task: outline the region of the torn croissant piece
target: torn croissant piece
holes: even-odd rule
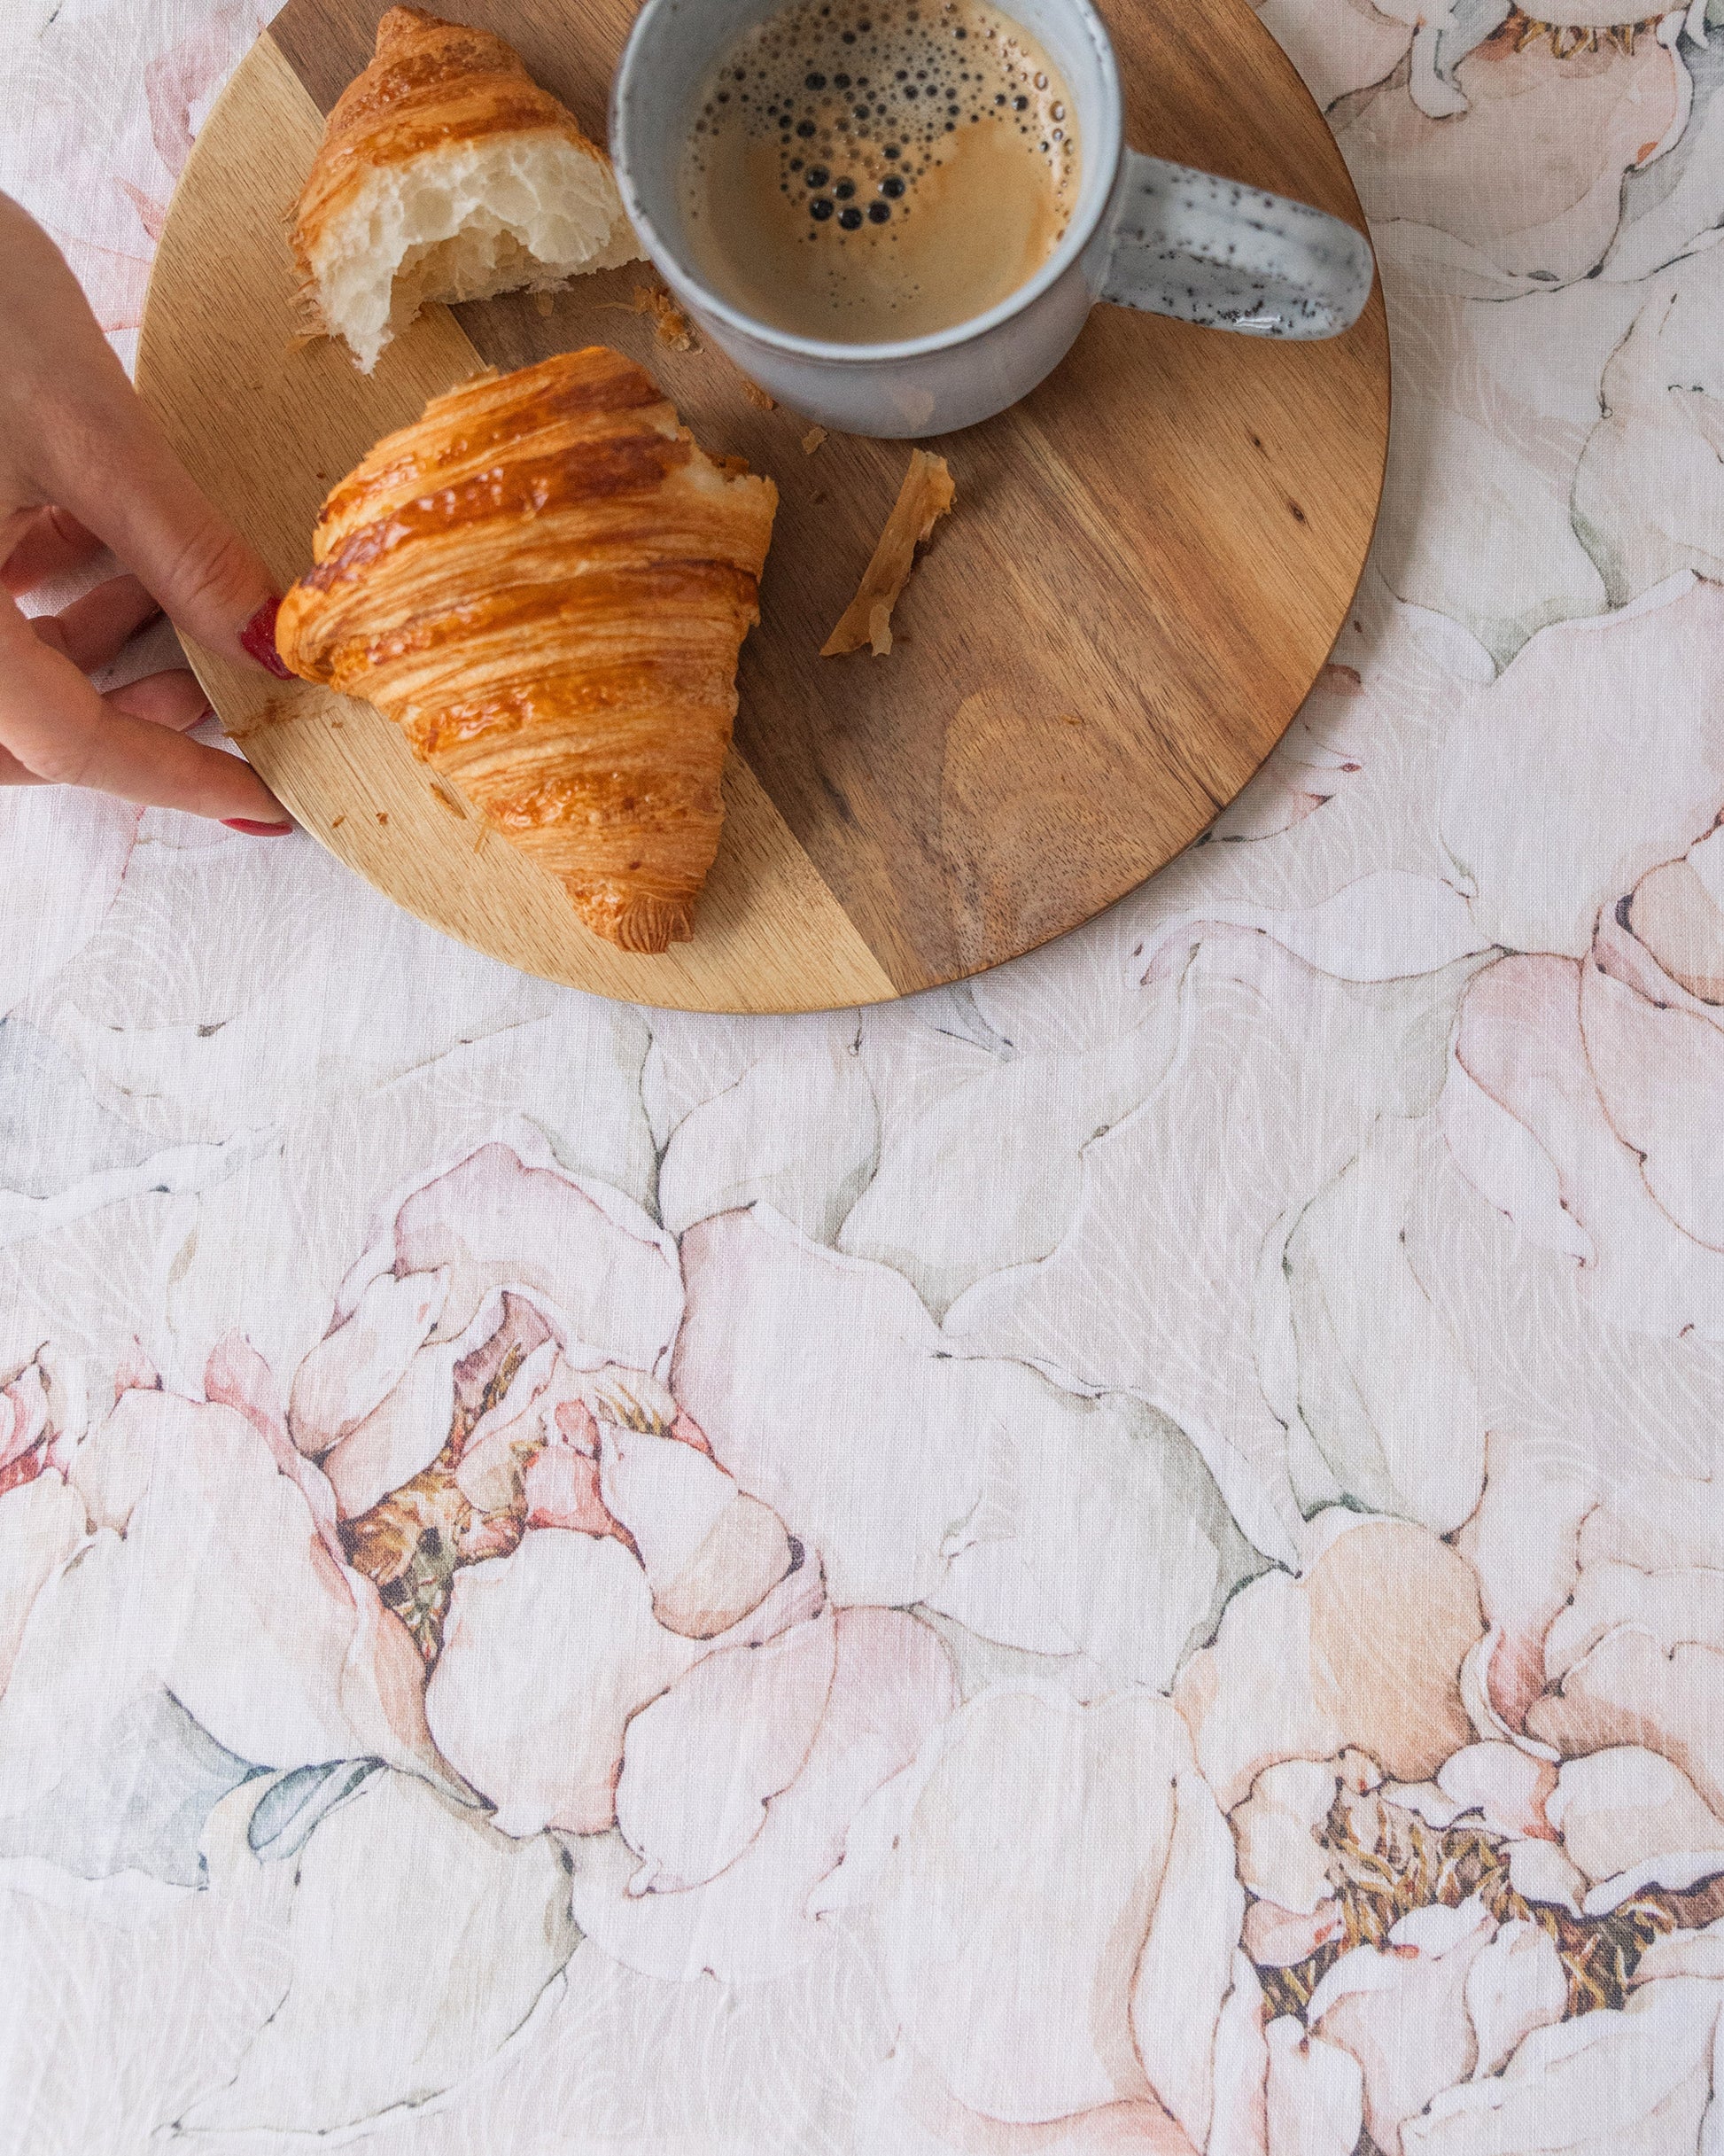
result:
[[[821,657],[845,655],[869,644],[875,658],[887,655],[892,649],[890,614],[910,575],[917,547],[928,541],[938,519],[951,510],[956,490],[945,458],[914,450],[900,492],[855,595],[822,648]]]
[[[330,331],[345,339],[364,372],[427,302],[471,300],[520,288],[547,289],[580,272],[612,267],[640,256],[606,156],[556,99],[535,84],[514,50],[500,37],[399,5],[380,19],[374,59],[335,105],[300,199],[291,242],[315,311]]]
[[[641,367],[598,346],[501,377],[487,373],[430,403],[419,423],[383,440],[326,501],[312,541],[315,564],[283,601],[276,631],[282,657],[297,674],[370,701],[400,725],[416,755],[454,785],[502,836],[558,878],[584,922],[631,952],[659,952],[691,933],[695,902],[716,851],[723,813],[719,780],[737,704],[734,679],[741,642],[758,617],[757,591],[778,499],[770,479],[726,472],[704,454]]]

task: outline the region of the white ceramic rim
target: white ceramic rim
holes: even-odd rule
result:
[[[625,90],[649,21],[673,0],[643,0],[617,67],[610,102],[610,145],[613,167],[628,218],[649,255],[663,270],[668,262],[701,308],[735,333],[797,360],[829,366],[864,366],[913,360],[955,349],[1008,323],[1029,307],[1076,263],[1092,241],[1113,198],[1123,147],[1122,97],[1112,41],[1091,0],[1062,0],[1079,19],[1091,43],[1102,82],[1104,111],[1083,119],[1085,165],[1083,191],[1091,195],[1091,207],[1081,222],[1075,219],[1053,253],[1029,280],[985,313],[921,338],[881,343],[847,343],[804,338],[761,322],[717,295],[646,214],[633,181],[628,147]],[[1088,163],[1097,121],[1100,123],[1096,165]],[[1095,186],[1091,171],[1105,175],[1105,184]]]

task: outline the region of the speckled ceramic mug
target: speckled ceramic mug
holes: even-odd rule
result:
[[[1089,0],[1006,0],[1006,11],[1034,35],[1060,69],[1076,106],[1083,159],[1080,197],[1063,239],[1035,275],[990,311],[932,335],[880,344],[823,343],[751,319],[695,274],[682,238],[677,176],[708,70],[742,34],[779,9],[784,0],[644,0],[617,70],[612,96],[610,148],[625,203],[641,239],[681,306],[743,370],[789,408],[833,429],[879,437],[922,437],[963,428],[997,413],[1030,392],[1067,354],[1097,300],[1254,336],[1300,339],[1330,337],[1348,329],[1364,307],[1374,273],[1369,244],[1355,229],[1316,208],[1126,148],[1117,62],[1103,23]]]

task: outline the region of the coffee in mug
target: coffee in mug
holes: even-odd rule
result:
[[[1073,101],[1049,56],[1022,27],[983,0],[799,0],[734,40],[708,73],[681,169],[681,212],[692,262],[712,290],[756,319],[802,338],[874,345],[926,336],[979,316],[1023,286],[1060,245],[1081,189],[1081,152]]]
[[[975,424],[1030,393],[1060,363],[1098,300],[1259,337],[1300,339],[1336,335],[1355,323],[1371,292],[1374,263],[1363,235],[1313,206],[1130,150],[1123,139],[1123,89],[1105,21],[1088,0],[641,0],[613,82],[610,141],[617,182],[635,233],[690,321],[771,397],[830,430],[888,437],[938,435]]]

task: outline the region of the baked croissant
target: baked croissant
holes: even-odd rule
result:
[[[500,37],[402,5],[385,12],[378,24],[375,58],[335,105],[300,199],[291,242],[310,298],[325,327],[346,340],[364,372],[427,300],[462,301],[523,287],[548,288],[576,274],[636,260],[640,252],[604,152],[584,135],[570,112],[533,82],[516,51]]]
[[[617,353],[597,346],[501,377],[486,373],[430,403],[419,423],[383,440],[326,500],[312,543],[315,564],[285,596],[276,625],[281,656],[298,674],[369,700],[400,726],[417,756],[456,784],[497,830],[557,877],[587,926],[630,952],[659,952],[691,933],[695,901],[715,853],[722,819],[720,774],[737,704],[734,678],[741,642],[758,618],[757,589],[778,499],[771,480],[725,471],[703,453],[646,372]]]

